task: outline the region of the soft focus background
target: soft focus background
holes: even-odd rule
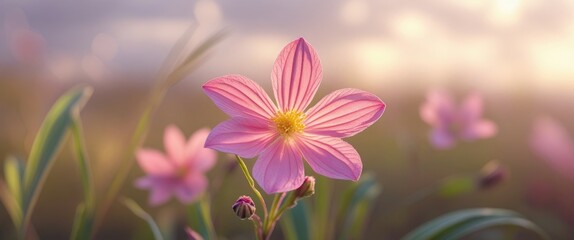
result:
[[[121,158],[148,97],[162,63],[174,43],[193,22],[197,25],[192,45],[200,42],[221,29],[227,29],[226,38],[214,48],[209,57],[198,69],[170,90],[153,119],[152,128],[143,146],[162,149],[163,129],[170,123],[176,124],[188,135],[203,126],[212,127],[227,118],[200,90],[201,84],[214,77],[232,73],[242,74],[258,82],[271,94],[270,74],[273,62],[284,44],[303,36],[318,52],[323,66],[324,78],[315,101],[331,91],[347,86],[375,92],[389,107],[380,120],[361,134],[348,139],[362,156],[365,173],[372,173],[384,188],[372,212],[365,237],[396,239],[423,222],[450,211],[472,207],[501,207],[520,212],[558,239],[574,239],[574,171],[559,171],[534,152],[531,143],[534,125],[542,116],[564,126],[560,131],[568,138],[574,137],[574,2],[565,0],[444,0],[416,1],[376,0],[290,1],[218,1],[214,0],[180,1],[125,0],[115,1],[0,0],[0,159],[12,154],[25,157],[44,116],[55,99],[67,89],[80,84],[94,85],[95,93],[82,112],[89,152],[99,193],[105,191],[120,162],[131,160]],[[485,117],[498,123],[499,133],[493,138],[457,144],[454,149],[440,150],[433,148],[427,137],[430,127],[420,119],[419,109],[428,91],[437,88],[446,89],[460,102],[469,92],[479,92],[485,98]],[[32,221],[42,239],[68,239],[76,205],[83,198],[79,176],[69,147],[65,147],[47,180]],[[484,164],[496,158],[509,172],[508,178],[495,187],[450,198],[431,196],[404,209],[396,210],[398,205],[414,193],[450,175],[477,172]],[[212,185],[222,182],[213,204],[216,231],[230,239],[247,239],[252,232],[250,223],[237,220],[229,208],[238,195],[251,193],[238,170],[222,179],[232,159],[219,153],[219,164],[209,174]],[[97,239],[138,239],[148,232],[146,224],[118,203],[113,207],[98,234]],[[120,195],[134,198],[160,221],[168,221],[172,215],[182,217],[183,207],[175,201],[153,209],[147,205],[147,192],[133,188],[132,180],[144,174],[136,167]],[[13,226],[4,208],[0,208],[0,239],[12,235]],[[348,182],[336,181],[337,186],[349,186]]]

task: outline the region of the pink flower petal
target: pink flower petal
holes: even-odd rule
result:
[[[428,124],[432,126],[439,127],[446,127],[451,124],[455,120],[457,116],[454,101],[448,94],[442,91],[436,90],[431,92],[427,95],[427,99],[425,103],[421,106],[420,113],[422,119]]]
[[[204,238],[198,233],[189,227],[186,227],[185,230],[187,238],[187,240],[204,240]]]
[[[574,140],[567,134],[567,130],[558,122],[548,117],[540,117],[535,121],[530,140],[530,145],[535,154],[544,160],[558,172],[564,176],[574,180]]]
[[[302,113],[309,104],[314,96],[322,79],[322,68],[317,54],[311,45],[306,42],[303,38],[299,38],[286,46],[281,52],[275,62],[271,78],[276,100],[281,110],[285,112],[293,109]]]
[[[264,125],[258,122],[250,121],[250,119],[240,118],[233,118],[221,123],[214,128],[209,135],[204,146],[207,147],[224,152],[236,154],[242,157],[251,158],[260,154],[264,149],[268,147],[271,142],[276,139],[277,133],[267,124]]]
[[[164,176],[171,175],[175,169],[173,164],[161,153],[155,150],[140,149],[136,153],[136,157],[139,165],[145,173],[152,175],[157,175]]]
[[[322,175],[332,178],[358,181],[362,171],[362,163],[359,155],[355,149],[349,144],[338,138],[315,135],[303,135],[299,137],[299,148],[304,157],[314,171]]]
[[[493,122],[489,120],[477,120],[479,121],[475,122],[471,125],[466,127],[461,134],[461,138],[467,140],[472,140],[482,138],[488,138],[494,136],[497,132],[497,125]]]
[[[305,126],[305,131],[309,133],[324,135],[342,138],[352,136],[362,131],[379,119],[385,109],[385,104],[376,96],[367,92],[355,89],[341,89],[326,96],[308,111]]]
[[[299,187],[304,182],[304,166],[300,154],[293,143],[288,140],[281,139],[276,141],[263,151],[253,167],[253,176],[266,193],[270,194],[280,192],[285,192],[293,190]]]
[[[219,108],[232,117],[243,117],[261,121],[266,121],[276,114],[276,108],[268,96],[258,84],[248,78],[238,75],[228,75],[222,77],[216,78],[209,81],[203,85],[204,92],[210,97]]]
[[[430,138],[431,143],[437,148],[441,149],[445,149],[450,148],[454,146],[455,140],[454,136],[446,129],[440,128],[436,128],[431,131]]]
[[[185,159],[185,146],[186,142],[185,137],[179,128],[174,125],[169,125],[164,132],[164,144],[166,151],[168,155],[173,162],[179,166],[181,166]]]
[[[204,176],[199,173],[189,173],[186,177],[181,184],[178,185],[175,189],[175,194],[179,200],[183,203],[189,203],[195,200],[200,194],[204,192],[207,187],[207,180]]]
[[[171,198],[173,189],[172,190],[172,186],[165,186],[157,185],[153,187],[152,187],[150,195],[149,200],[150,205],[155,206],[161,205],[162,204],[166,202]]]
[[[202,128],[194,133],[190,138],[187,144],[186,149],[186,154],[189,167],[195,170],[200,172],[204,172],[212,168],[215,163],[216,159],[216,153],[214,150],[210,149],[204,147],[206,140],[210,132],[208,128]]]
[[[463,124],[473,124],[481,118],[483,113],[483,100],[481,96],[477,93],[473,93],[468,95],[462,103],[459,115],[461,120],[462,120]]]
[[[150,195],[149,199],[150,205],[155,206],[159,205],[167,201],[171,197],[173,190],[175,182],[171,177],[167,177],[149,176],[150,175],[137,179],[135,183],[136,187],[143,189],[150,189]]]
[[[143,189],[147,189],[152,187],[154,183],[154,177],[150,176],[146,176],[144,177],[138,178],[135,182],[135,186],[138,188]]]

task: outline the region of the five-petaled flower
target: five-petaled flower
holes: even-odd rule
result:
[[[253,168],[253,176],[266,193],[284,192],[296,189],[304,182],[304,174],[303,157],[314,171],[325,176],[337,179],[358,180],[362,170],[362,164],[359,154],[351,145],[340,139],[355,135],[374,123],[384,113],[385,105],[376,95],[356,89],[341,89],[326,96],[313,107],[306,109],[313,98],[322,79],[322,70],[317,53],[302,37],[286,45],[279,55],[274,65],[271,77],[277,105],[273,102],[260,86],[248,78],[238,75],[228,75],[210,80],[203,87],[204,91],[214,102],[221,109],[232,118],[215,127],[208,137],[205,146],[221,151],[236,154],[242,157],[251,158],[259,156]]]
[[[491,137],[497,133],[497,127],[493,121],[482,119],[483,107],[483,101],[480,95],[475,93],[468,95],[458,109],[451,96],[441,91],[432,91],[427,96],[427,101],[420,107],[420,115],[425,122],[433,127],[429,136],[432,144],[437,148],[444,149],[453,147],[457,138],[469,141],[481,138],[486,138]]]
[[[158,205],[164,203],[174,194],[182,203],[189,203],[195,200],[200,194],[204,192],[207,186],[207,180],[203,173],[207,171],[214,165],[216,157],[216,153],[211,149],[204,148],[204,143],[209,133],[209,129],[201,129],[196,132],[186,141],[184,134],[175,126],[171,125],[166,128],[164,135],[164,144],[167,154],[163,154],[159,151],[147,149],[141,149],[137,151],[136,155],[139,165],[147,175],[141,178],[136,181],[136,186],[140,188],[151,189],[150,199],[149,200],[151,205]]]

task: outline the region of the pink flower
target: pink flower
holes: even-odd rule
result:
[[[141,178],[136,181],[136,186],[140,188],[151,190],[150,201],[150,205],[158,205],[166,202],[174,194],[182,203],[189,203],[196,199],[200,194],[204,192],[207,186],[207,180],[203,173],[212,168],[215,162],[216,154],[213,150],[204,148],[203,145],[209,133],[209,129],[201,129],[194,133],[187,142],[181,131],[175,125],[171,125],[166,128],[164,135],[164,144],[167,155],[155,150],[145,149],[141,149],[137,151],[136,156],[139,165],[147,175]]]
[[[544,160],[553,168],[558,172],[571,179],[574,180],[574,141],[567,133],[566,129],[556,121],[548,117],[540,117],[535,120],[530,139],[530,145],[535,154]]]
[[[253,168],[253,177],[267,193],[286,192],[297,188],[305,181],[303,157],[314,171],[325,176],[337,179],[358,180],[362,170],[362,164],[359,154],[351,145],[340,139],[355,135],[374,123],[384,112],[385,104],[376,96],[367,92],[355,89],[341,89],[326,96],[313,107],[306,110],[317,90],[322,78],[322,70],[317,53],[304,39],[300,38],[288,44],[282,51],[275,62],[271,77],[277,105],[275,105],[261,87],[248,78],[238,75],[228,75],[210,80],[202,88],[218,107],[232,118],[215,127],[208,137],[205,146],[224,152],[233,153],[246,158],[259,157]]]
[[[475,93],[468,95],[461,105],[458,108],[451,97],[443,91],[433,91],[428,94],[427,101],[420,107],[420,115],[425,122],[433,127],[430,134],[430,140],[433,145],[438,148],[443,149],[454,147],[456,139],[460,139],[468,141],[483,138],[493,137],[497,132],[497,127],[493,121],[482,119],[483,107],[483,101],[480,95]]]

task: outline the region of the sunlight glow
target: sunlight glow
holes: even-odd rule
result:
[[[359,76],[356,78],[363,80],[368,85],[376,85],[385,79],[386,76],[397,74],[397,71],[402,60],[400,52],[391,43],[376,39],[371,39],[367,40],[356,41],[352,46],[349,47],[353,57],[353,67]]]
[[[363,24],[368,20],[369,16],[369,7],[365,1],[366,0],[346,0],[342,5],[340,9],[340,19],[342,23],[350,26],[355,26]]]
[[[523,0],[495,0],[492,5],[488,14],[489,20],[494,24],[500,26],[508,26],[513,25],[520,21],[522,16],[523,8]]]

